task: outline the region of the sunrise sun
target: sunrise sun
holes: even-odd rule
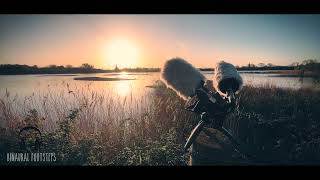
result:
[[[109,42],[106,47],[105,51],[106,63],[108,66],[115,67],[116,65],[120,68],[131,67],[136,67],[139,60],[139,50],[137,46],[137,45],[130,41],[125,39],[117,39]]]

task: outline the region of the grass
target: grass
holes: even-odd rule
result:
[[[122,99],[105,93],[97,92],[88,86],[76,89],[66,94],[59,91],[51,91],[44,94],[40,93],[26,98],[23,103],[19,103],[16,97],[12,97],[8,91],[0,101],[0,116],[2,127],[0,131],[0,164],[6,165],[6,152],[23,152],[19,145],[18,130],[29,125],[37,126],[42,132],[42,139],[41,152],[56,152],[57,162],[48,165],[170,165],[187,165],[189,154],[183,152],[183,146],[190,132],[198,120],[197,116],[183,109],[184,102],[172,91],[164,87],[162,83],[158,82],[154,86],[154,91],[148,98],[149,102],[142,102],[129,96]],[[255,155],[255,161],[274,164],[291,164],[295,163],[310,164],[320,164],[320,124],[319,120],[320,114],[320,92],[309,89],[290,90],[277,88],[270,85],[266,85],[262,87],[245,86],[239,94],[239,102],[236,111],[227,117],[225,126],[231,130],[235,137],[242,141],[249,152]],[[67,83],[66,88],[70,89]]]
[[[256,155],[256,160],[268,163],[277,164],[288,164],[295,163],[308,164],[315,163],[319,164],[320,160],[320,134],[318,130],[320,126],[319,116],[320,100],[320,92],[315,90],[307,89],[293,90],[276,88],[269,85],[260,88],[248,87],[244,88],[240,95],[239,109],[231,115],[229,122],[237,123],[238,127],[234,128],[238,138],[247,145],[248,150],[252,153]]]

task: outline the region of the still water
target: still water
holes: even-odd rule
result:
[[[64,75],[0,75],[0,96],[5,95],[6,91],[12,95],[25,96],[29,96],[35,93],[49,91],[47,90],[56,91],[62,89],[68,90],[68,92],[73,91],[74,88],[84,88],[89,86],[97,91],[106,91],[115,95],[124,96],[130,95],[137,96],[142,96],[151,89],[145,86],[151,86],[155,81],[160,79],[160,73],[104,73],[100,74],[86,74]],[[277,74],[242,73],[240,73],[244,81],[244,85],[249,84],[259,87],[268,84],[270,84],[277,87],[297,89],[302,88],[315,88],[311,78],[304,78],[302,82],[298,77],[276,77]],[[74,80],[74,78],[78,78],[85,77],[120,78],[132,79],[133,80],[113,81],[96,81]],[[207,79],[212,79],[213,75],[211,72],[202,72]]]
[[[156,80],[160,80],[160,73],[103,73],[101,74],[86,74],[64,75],[0,75],[0,99],[2,104],[4,104],[4,110],[9,111],[10,119],[15,119],[21,117],[25,117],[31,109],[36,109],[40,116],[46,119],[44,127],[49,131],[55,128],[54,122],[67,116],[70,111],[75,108],[87,107],[84,112],[80,114],[81,118],[80,124],[83,129],[90,129],[90,127],[94,129],[102,122],[112,119],[112,122],[122,122],[122,120],[130,118],[135,118],[139,119],[144,113],[154,111],[149,108],[157,108],[151,103],[155,93],[154,89],[146,86],[152,86]],[[298,89],[308,87],[315,88],[311,78],[304,78],[303,82],[299,81],[299,78],[293,77],[275,77],[276,74],[256,74],[240,73],[244,80],[244,85],[250,84],[257,87],[269,84],[273,85],[277,87]],[[97,81],[75,80],[73,78],[82,78],[84,77],[91,77],[112,78],[114,81]],[[0,115],[0,126],[4,126],[7,118],[8,114],[1,110]],[[209,72],[202,72],[208,79],[212,79],[213,74]],[[132,79],[128,80],[117,81],[117,78]]]

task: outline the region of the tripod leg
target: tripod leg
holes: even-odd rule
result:
[[[204,128],[203,132],[200,133],[198,137],[192,145],[191,150],[190,165],[194,166],[197,165],[225,165],[232,160],[233,147],[229,139],[223,136],[222,132],[221,132],[216,129],[208,128]],[[209,136],[208,137],[204,131],[206,131],[212,135]]]
[[[234,147],[237,152],[241,154],[243,159],[251,161],[253,157],[254,156],[251,156],[247,153],[244,151],[243,146],[240,145],[243,145],[239,143],[232,135],[228,130],[223,127],[222,126],[219,130],[228,137],[233,144]]]

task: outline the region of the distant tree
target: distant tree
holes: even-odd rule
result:
[[[299,62],[294,62],[288,66],[295,66],[293,67],[299,66]]]
[[[303,61],[302,60],[302,65],[313,65],[317,63],[317,60],[315,59],[308,59]]]
[[[70,69],[74,67],[71,65],[66,65],[66,68]]]
[[[94,66],[87,63],[85,63],[81,65],[80,68],[87,69],[94,69]]]
[[[264,67],[267,66],[263,63],[260,63],[259,62],[258,67]]]
[[[55,65],[49,65],[48,68],[57,68],[57,66]]]
[[[304,75],[305,77],[305,72],[310,72],[312,73],[312,77],[315,83],[320,83],[320,64],[317,59],[306,59],[308,60],[303,60],[302,63],[301,63],[296,66],[295,67],[296,70],[300,70],[300,79],[304,80],[303,79]]]
[[[275,66],[271,63],[268,63],[267,65],[268,67],[272,67]]]
[[[250,68],[252,68],[257,67],[253,64],[249,63],[248,66]]]

